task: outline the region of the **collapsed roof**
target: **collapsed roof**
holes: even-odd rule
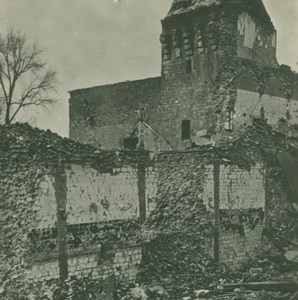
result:
[[[239,5],[244,6],[248,8],[252,11],[254,15],[266,22],[272,27],[274,28],[270,17],[262,0],[173,0],[172,5],[167,17],[193,11],[198,9],[203,8],[221,5],[227,4],[228,5]]]

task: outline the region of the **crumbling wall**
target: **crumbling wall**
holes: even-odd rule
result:
[[[83,254],[79,256],[71,257],[68,259],[69,271],[69,276],[80,279],[89,277],[93,279],[105,279],[112,275],[116,276],[118,280],[134,280],[139,270],[137,266],[141,263],[141,247],[134,247],[136,248],[131,248],[115,250],[114,258],[109,261],[109,263],[103,263],[104,257],[100,252],[88,254]],[[55,279],[59,279],[59,271],[57,259],[48,259],[44,261],[35,262],[33,266],[28,269],[26,273],[28,282],[31,283],[46,282]],[[87,249],[85,253],[88,253]]]
[[[257,164],[247,169],[241,168],[237,165],[225,164],[221,164],[218,171],[219,180],[218,184],[219,192],[218,218],[219,224],[219,238],[218,242],[219,260],[230,265],[238,266],[248,260],[249,256],[254,256],[261,252],[262,244],[262,233],[265,223],[266,189],[266,180],[265,167],[261,164]],[[208,209],[214,209],[215,197],[214,189],[216,185],[214,178],[214,165],[208,165],[206,169],[207,173],[204,189],[204,202]]]
[[[158,156],[155,161],[159,173],[156,198],[156,208],[151,212],[144,225],[143,238],[144,236],[141,279],[147,280],[170,277],[176,275],[190,273],[197,273],[199,279],[208,268],[210,260],[212,261],[213,252],[214,212],[208,211],[204,203],[203,198],[205,174],[205,169],[203,160],[199,155],[188,153],[169,153]]]
[[[20,278],[19,282],[7,280],[7,287],[13,293],[24,288],[28,292],[30,286],[57,279],[60,275],[59,261],[61,264],[61,240],[65,251],[63,258],[68,266],[68,275],[79,279],[87,277],[101,279],[113,274],[119,279],[131,280],[135,278],[141,258],[140,237],[140,218],[141,206],[146,208],[146,197],[140,197],[140,176],[149,179],[145,190],[149,198],[154,201],[156,177],[155,170],[148,162],[147,153],[97,151],[92,147],[74,143],[67,139],[63,139],[51,133],[33,129],[24,125],[16,125],[9,128],[0,128],[1,184],[1,239],[5,242],[1,243],[1,274],[10,278]],[[64,240],[57,232],[63,221],[66,231]],[[61,211],[61,201],[65,202],[65,211]],[[145,169],[142,175],[140,169]]]
[[[222,160],[211,152],[200,152],[178,153],[161,154],[157,160],[159,176],[156,198],[156,207],[145,222],[145,235],[147,242],[144,247],[143,267],[145,276],[150,276],[180,275],[192,273],[198,274],[201,269],[200,262],[213,261],[213,267],[215,260],[237,267],[247,261],[249,256],[254,257],[262,251],[262,233],[265,222],[265,193],[266,189],[265,180],[265,167],[259,163],[246,167],[240,167],[228,159]]]
[[[123,138],[137,138],[139,134],[134,113],[136,109],[146,107],[149,117],[147,121],[155,133],[145,126],[142,130],[146,149],[156,151],[180,150],[194,146],[220,143],[227,136],[239,136],[251,123],[251,118],[262,117],[281,131],[293,135],[297,135],[298,110],[297,105],[297,77],[288,68],[279,68],[276,59],[276,32],[270,18],[261,3],[252,3],[244,1],[228,1],[214,6],[210,1],[206,7],[183,14],[184,8],[168,15],[162,22],[163,30],[160,38],[162,51],[162,77],[157,78],[79,90],[71,92],[70,109],[70,135],[77,140],[90,143],[107,148],[116,148],[123,147]],[[294,80],[296,83],[296,92],[292,92]],[[243,79],[243,74],[249,75]],[[247,79],[251,75],[252,79]]]
[[[215,126],[215,105],[213,96],[214,90],[218,90],[219,82],[217,80],[224,57],[225,51],[232,53],[233,49],[232,37],[229,36],[229,43],[224,42],[227,37],[225,29],[228,28],[232,31],[232,21],[224,17],[219,7],[212,7],[201,11],[197,9],[196,14],[189,15],[187,20],[181,16],[170,16],[163,20],[163,31],[161,36],[162,52],[162,101],[157,114],[152,121],[152,123],[161,135],[167,139],[174,149],[182,149],[186,146],[191,146],[192,142],[200,144],[199,140],[203,140],[207,135],[207,143],[209,143],[208,136],[214,132]],[[190,121],[189,132],[188,136],[182,137],[182,121]]]
[[[220,261],[229,265],[239,266],[250,258],[260,254],[262,249],[262,234],[265,223],[266,181],[265,167],[259,163],[247,170],[242,169],[236,166],[221,166],[220,171],[220,206],[219,214],[220,232],[219,237]]]
[[[1,242],[0,247],[0,266],[1,298],[7,293],[13,299],[17,299],[20,294],[25,297],[29,292],[25,285],[26,281],[25,271],[29,269],[32,262],[30,254],[30,244],[28,240],[28,234],[35,224],[35,211],[36,213],[35,201],[39,198],[40,194],[39,186],[43,176],[46,171],[46,167],[33,164],[18,160],[17,155],[11,160],[5,159],[1,156],[0,165],[0,238]],[[2,148],[0,144],[0,153]]]
[[[235,165],[221,165],[220,170],[220,209],[233,210],[238,210],[257,209],[265,207],[265,167],[261,164],[257,163],[254,167],[253,165],[249,170],[242,169]]]
[[[238,266],[250,256],[255,256],[261,249],[261,234],[267,222],[283,216],[278,212],[284,199],[284,189],[274,183],[274,166],[279,170],[276,155],[288,148],[284,136],[272,131],[266,123],[259,120],[239,139],[228,147],[222,148],[204,146],[185,152],[167,152],[159,154],[151,161],[147,152],[128,152],[100,151],[42,132],[27,129],[33,138],[14,133],[24,127],[13,126],[0,141],[0,152],[3,163],[1,179],[1,236],[5,242],[0,246],[2,258],[1,268],[4,275],[10,264],[13,272],[31,284],[58,277],[58,251],[59,247],[58,224],[62,220],[56,217],[62,212],[57,210],[58,188],[63,191],[67,231],[65,244],[70,275],[95,278],[103,278],[113,274],[122,279],[134,279],[142,259],[142,276],[154,278],[176,274],[194,273],[204,283],[206,271],[213,273],[217,261],[233,265]],[[268,165],[263,164],[263,160],[272,163],[268,178]],[[147,219],[142,230],[141,222],[147,213]],[[11,241],[16,242],[17,247],[11,247]],[[6,136],[13,141],[7,144]],[[41,147],[33,147],[37,143]]]
[[[138,219],[139,215],[139,205],[137,179],[137,170],[127,166],[120,168],[115,168],[109,173],[101,173],[95,169],[86,166],[73,164],[66,166],[68,193],[67,209],[68,217],[68,224],[75,224],[97,222],[101,222],[113,220],[117,220]]]
[[[262,248],[264,226],[263,217],[259,217],[258,213],[253,213],[252,220],[257,220],[258,224],[250,226],[248,222],[246,225],[246,219],[250,218],[250,212],[246,211],[241,213],[237,211],[234,216],[230,216],[235,219],[227,225],[224,220],[227,215],[226,213],[224,218],[222,215],[222,223],[223,229],[220,233],[219,240],[220,248],[220,261],[226,264],[232,268],[236,268],[240,266],[251,259],[259,255],[261,255],[263,247]],[[239,220],[243,215],[244,221]],[[264,212],[262,212],[260,216],[263,216]]]
[[[272,66],[277,66],[276,57],[276,31],[263,25],[260,20],[258,20],[250,15],[246,12],[244,12],[239,15],[238,19],[237,36],[237,51],[238,57],[246,59],[253,60],[257,63]]]
[[[140,230],[139,223],[140,209],[138,185],[138,175],[137,168],[123,165],[104,172],[88,165],[82,164],[65,164],[67,196],[66,208],[68,239],[67,243],[68,255],[77,257],[69,259],[69,275],[90,274],[100,277],[116,274],[119,278],[123,277],[130,278],[136,275],[136,267],[140,260],[139,238],[138,234]],[[39,275],[34,266],[29,278],[34,281],[47,279],[51,276],[57,277],[59,273],[57,258],[58,251],[56,226],[57,218],[57,208],[54,181],[51,175],[45,175],[41,183],[42,192],[35,206],[37,210],[37,219],[36,230],[31,232],[32,251],[36,254],[36,258],[43,262],[39,262],[39,269],[50,270],[45,278]],[[154,195],[154,179],[152,185],[148,184],[147,191],[151,191],[151,195]],[[153,177],[149,172],[147,178]],[[53,262],[46,262],[51,258]],[[86,253],[90,253],[89,257]]]
[[[262,118],[267,121],[267,123],[277,130],[291,136],[296,134],[295,126],[298,124],[298,116],[297,107],[298,103],[297,82],[297,78],[294,74],[290,75],[291,78],[287,78],[285,73],[280,73],[268,70],[260,70],[262,69],[252,71],[253,68],[248,68],[246,74],[241,74],[238,78],[237,99],[235,103],[232,121],[234,130],[240,130],[250,124],[252,118]]]

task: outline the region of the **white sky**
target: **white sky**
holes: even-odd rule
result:
[[[160,20],[164,17],[170,8],[172,0],[19,0],[0,0],[0,31],[5,33],[8,28],[12,27],[19,28],[31,38],[38,40],[41,48],[45,49],[44,58],[52,68],[57,69],[59,84],[55,97],[60,99],[59,105],[52,109],[52,113],[37,112],[36,125],[42,128],[48,128],[64,136],[68,134],[68,90],[128,80],[159,76],[161,62],[159,37],[161,30]],[[263,0],[277,30],[278,38],[278,62],[289,65],[297,71],[298,53],[298,0]]]

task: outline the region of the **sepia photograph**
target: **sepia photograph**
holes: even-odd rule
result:
[[[0,300],[298,300],[298,0],[0,0]]]

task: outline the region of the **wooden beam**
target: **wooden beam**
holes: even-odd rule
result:
[[[237,288],[245,288],[249,290],[256,290],[254,291],[263,290],[270,290],[289,291],[298,290],[298,282],[290,281],[285,282],[281,281],[277,281],[275,282],[257,282],[239,283],[227,284],[223,285],[223,289],[229,291],[233,290]]]
[[[66,206],[67,198],[67,182],[64,164],[59,163],[56,167],[55,172],[55,180],[54,185],[56,202],[57,206],[57,220],[58,242],[58,254],[59,276],[60,280],[63,281],[68,278],[68,261],[67,238]]]

